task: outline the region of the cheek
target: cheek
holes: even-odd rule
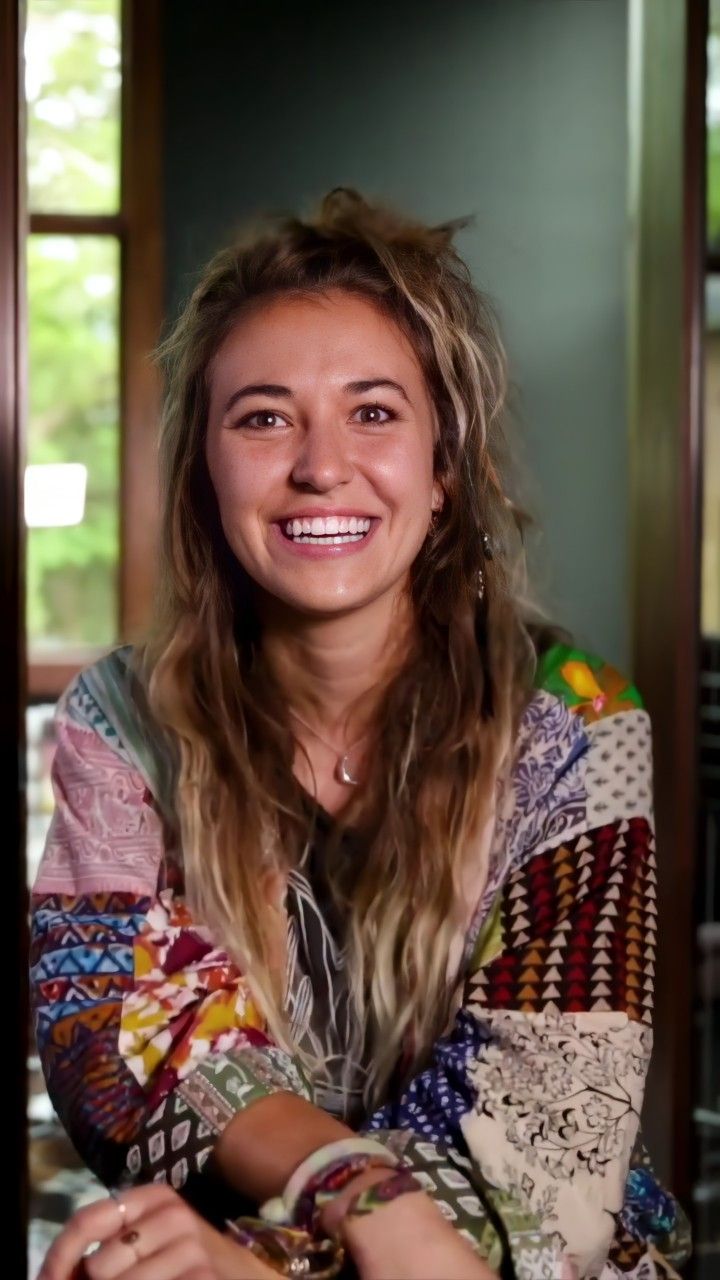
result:
[[[385,495],[388,503],[409,520],[425,520],[430,508],[434,476],[431,451],[418,445],[411,448],[404,447],[388,451],[382,458],[376,458],[374,470],[377,486]]]
[[[208,471],[217,499],[223,525],[227,528],[238,523],[246,513],[255,507],[262,494],[257,492],[258,469],[248,465],[247,460],[240,457],[237,450],[225,450],[217,446],[208,449],[207,456]]]

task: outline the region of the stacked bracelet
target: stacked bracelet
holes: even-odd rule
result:
[[[291,1226],[301,1226],[312,1229],[316,1226],[316,1198],[321,1192],[327,1195],[326,1203],[343,1189],[354,1176],[372,1166],[397,1168],[400,1162],[385,1146],[373,1139],[353,1137],[325,1145],[314,1152],[298,1166],[288,1181],[282,1195],[265,1202],[260,1209],[261,1217],[268,1222]]]
[[[344,1216],[349,1217],[364,1216],[406,1194],[424,1190],[421,1184],[408,1168],[402,1168],[387,1178],[364,1188],[351,1201]]]
[[[226,1224],[237,1241],[279,1274],[288,1277],[302,1276],[307,1280],[329,1280],[338,1274],[344,1262],[344,1251],[339,1238],[324,1238],[318,1233],[321,1210],[340,1195],[358,1175],[370,1168],[388,1168],[388,1176],[358,1192],[349,1203],[343,1218],[365,1215],[405,1194],[423,1189],[416,1177],[379,1143],[365,1139],[346,1139],[326,1146],[315,1152],[295,1170],[282,1195],[262,1206],[260,1218],[243,1217]]]

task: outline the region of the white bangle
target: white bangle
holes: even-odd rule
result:
[[[352,1137],[326,1144],[314,1151],[294,1170],[280,1196],[273,1197],[260,1206],[259,1214],[265,1220],[280,1226],[292,1223],[297,1204],[309,1180],[337,1160],[358,1155],[366,1155],[380,1158],[391,1168],[397,1167],[399,1160],[388,1148],[378,1141],[370,1138]]]

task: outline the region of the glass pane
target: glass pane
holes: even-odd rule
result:
[[[49,526],[28,528],[27,591],[28,631],[32,655],[90,645],[107,647],[117,637],[117,589],[119,546],[119,348],[118,337],[119,245],[115,237],[34,235],[28,240],[29,384],[28,463],[40,468],[53,464],[75,464],[71,469],[34,473],[44,484],[39,500],[34,502],[26,480],[26,518]],[[86,469],[85,500],[78,503],[73,480],[82,468]],[[61,507],[70,495],[70,514],[64,518]]]
[[[26,68],[28,191],[31,212],[115,213],[119,205],[120,101],[120,41],[119,0],[28,0],[25,50]]]

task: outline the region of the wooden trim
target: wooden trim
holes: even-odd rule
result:
[[[160,414],[160,379],[151,357],[159,339],[163,316],[162,119],[161,28],[162,0],[122,0],[121,207],[117,215],[32,214],[28,225],[32,233],[118,236],[121,245],[120,362],[120,441],[121,459],[118,639],[134,640],[145,632],[150,618],[155,591],[155,556],[159,519],[157,467],[157,439]],[[29,694],[34,699],[58,696],[71,678],[96,655],[63,652],[56,663],[30,655]]]
[[[646,1097],[645,1128],[657,1167],[686,1205],[690,1205],[691,1171],[690,1119],[692,1082],[690,1071],[693,996],[693,894],[696,854],[698,720],[700,534],[700,311],[704,272],[704,241],[700,236],[699,204],[704,172],[704,34],[707,17],[706,0],[631,0],[629,53],[631,278],[629,306],[629,386],[631,559],[634,675],[643,693],[653,722],[656,821],[659,874],[659,941],[656,977],[655,1048]]]
[[[28,948],[25,843],[24,748],[24,542],[21,505],[24,333],[23,293],[24,269],[24,171],[23,120],[20,96],[24,7],[24,3],[0,5],[0,170],[3,175],[3,196],[0,200],[0,598],[3,607],[0,628],[0,668],[3,673],[3,692],[0,701],[0,786],[5,856],[4,871],[4,943],[13,968],[4,998],[5,1049],[9,1095],[5,1098],[3,1132],[5,1165],[11,1172],[4,1198],[3,1258],[9,1274],[25,1278],[28,1192],[26,1131],[28,1002],[27,983]]]
[[[42,234],[85,235],[110,235],[121,236],[123,231],[123,220],[121,215],[93,215],[62,213],[31,213],[29,219],[29,233]]]
[[[155,553],[159,523],[157,442],[160,413],[160,379],[151,357],[159,340],[163,317],[163,235],[161,169],[162,145],[162,57],[161,38],[162,0],[125,0],[123,7],[123,90],[122,207],[126,230],[124,241],[122,318],[122,465],[120,630],[123,640],[134,640],[148,628],[156,586]]]
[[[81,652],[67,651],[56,661],[52,661],[43,656],[30,653],[28,659],[28,668],[27,691],[29,701],[36,703],[42,701],[56,701],[76,675],[108,651],[89,649]]]

